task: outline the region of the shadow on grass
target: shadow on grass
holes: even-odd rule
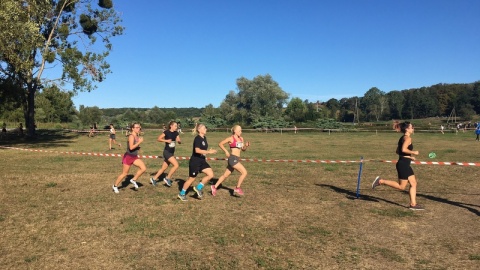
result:
[[[118,189],[122,189],[126,188],[130,185],[131,185],[130,189],[136,191],[133,185],[133,184],[130,183],[130,181],[133,177],[135,175],[127,175],[123,181],[121,183],[119,187],[118,185]],[[140,182],[137,181],[137,184],[139,188],[143,187],[145,185]]]
[[[218,180],[217,178],[213,178],[204,186],[203,190],[204,192],[204,196],[209,195],[211,195],[210,187],[207,186],[210,185],[214,185]],[[187,194],[193,194],[189,196],[193,198],[199,199],[196,193],[193,188],[193,186],[198,184],[198,181],[194,181],[192,185],[186,190]],[[186,181],[185,179],[175,179],[175,180],[177,187],[178,193],[182,190],[184,185]],[[231,188],[221,185],[217,188],[219,189],[223,189],[228,191],[231,196],[236,197],[241,197],[234,194],[234,190]]]
[[[429,195],[417,193],[417,197],[422,197],[430,200],[447,204],[459,207],[464,208],[480,217],[480,211],[469,206],[478,207],[480,208],[480,205],[476,205],[463,203],[449,200],[444,198],[437,197]]]
[[[230,187],[223,186],[223,184],[220,184],[217,189],[218,190],[223,189],[228,191],[230,195],[230,196],[237,197],[241,197],[239,196],[234,194],[234,189],[232,188],[228,188]],[[218,179],[219,178],[214,178],[210,180],[210,184],[212,185],[215,185],[217,183]]]
[[[40,129],[36,131],[36,136],[32,137],[25,136],[20,136],[16,134],[8,134],[7,137],[0,139],[0,145],[7,146],[15,146],[27,144],[31,145],[31,148],[49,148],[61,146],[67,146],[71,144],[75,139],[81,135],[77,133],[68,132],[63,130],[54,130]]]
[[[433,196],[419,193],[417,193],[417,197],[420,197],[434,201],[444,203],[455,206],[459,207],[464,208],[478,216],[480,216],[480,211],[472,207],[480,207],[479,205],[468,204],[449,200],[447,199]],[[355,192],[334,186],[330,185],[322,184],[314,184],[324,188],[329,188],[337,193],[341,193],[345,194],[347,198],[352,200],[357,199]],[[374,202],[383,201],[391,204],[406,207],[402,205],[395,202],[372,196],[366,195],[360,195],[359,200],[371,201]],[[402,191],[404,192],[408,194],[408,192]]]
[[[330,185],[322,184],[314,184],[323,188],[328,188],[338,193],[342,193],[346,195],[347,199],[354,200],[358,200],[376,202],[383,201],[388,203],[391,204],[403,207],[405,207],[405,206],[398,203],[381,198],[376,197],[368,195],[361,195],[361,193],[358,199],[357,196],[356,192],[354,192],[338,187]]]

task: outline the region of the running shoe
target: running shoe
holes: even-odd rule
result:
[[[118,186],[117,188],[114,184],[112,187],[112,188],[114,192],[114,193],[118,194],[119,193]]]
[[[379,177],[381,176],[377,176],[373,182],[372,185],[372,189],[374,189],[381,184],[379,183],[381,182],[379,182],[381,178]]]
[[[154,178],[150,178],[150,181],[153,186],[157,186],[157,182]]]
[[[420,205],[418,205],[418,204],[414,206],[410,205],[409,208],[411,210],[417,211],[418,210],[425,210],[425,208]]]
[[[203,191],[200,189],[196,189],[198,188],[194,186],[193,188],[195,192],[196,192],[199,199],[202,199],[203,197]]]
[[[235,188],[234,191],[234,195],[237,194],[243,196],[244,194],[243,190],[240,188]]]
[[[165,184],[169,187],[173,186],[172,185],[172,180],[165,177],[164,180]]]
[[[217,188],[216,189],[215,185],[211,185],[211,194],[214,196],[216,196]]]
[[[132,183],[134,186],[135,190],[138,190],[139,187],[136,181],[132,179],[131,178],[130,183]]]
[[[187,201],[187,199],[186,195],[183,195],[179,194],[178,197],[181,201]]]

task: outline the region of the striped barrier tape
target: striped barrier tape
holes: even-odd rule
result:
[[[411,164],[426,165],[450,165],[469,166],[480,166],[480,162],[455,162],[427,161],[411,161]],[[378,162],[391,163],[395,163],[398,161],[394,160],[367,160],[365,161]]]
[[[350,161],[338,160],[302,160],[280,159],[266,159],[246,158],[242,158],[239,160],[246,162],[275,162],[298,163],[310,163],[335,164],[354,163],[358,163],[363,162],[359,160]],[[67,154],[80,155],[91,156],[114,157],[123,157],[123,154],[94,153],[88,152],[55,151],[51,150],[35,149],[30,149],[14,147],[0,146],[0,148],[36,152],[41,152],[56,153]],[[457,162],[415,161],[411,161],[412,164],[425,165],[444,165],[451,166],[449,165],[468,166],[480,166],[480,162]],[[368,160],[364,160],[362,161],[389,163],[396,163],[396,160],[382,160],[370,159]],[[163,156],[149,155],[138,155],[138,157],[143,158],[150,158],[154,159],[156,158],[163,159]],[[207,156],[206,160],[227,160],[227,158],[208,158]],[[178,160],[189,160],[191,157],[174,157]]]

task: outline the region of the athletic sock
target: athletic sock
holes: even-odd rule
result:
[[[180,193],[181,196],[182,194],[182,196],[186,194],[186,190],[182,189]]]
[[[198,191],[199,190],[202,190],[204,186],[204,184],[203,183],[199,183],[197,186]]]

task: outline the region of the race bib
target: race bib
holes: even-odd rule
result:
[[[244,144],[242,143],[244,142],[236,142],[236,147],[238,148],[242,148]]]
[[[173,141],[167,145],[171,148],[174,148],[176,146],[176,142],[174,141]]]

